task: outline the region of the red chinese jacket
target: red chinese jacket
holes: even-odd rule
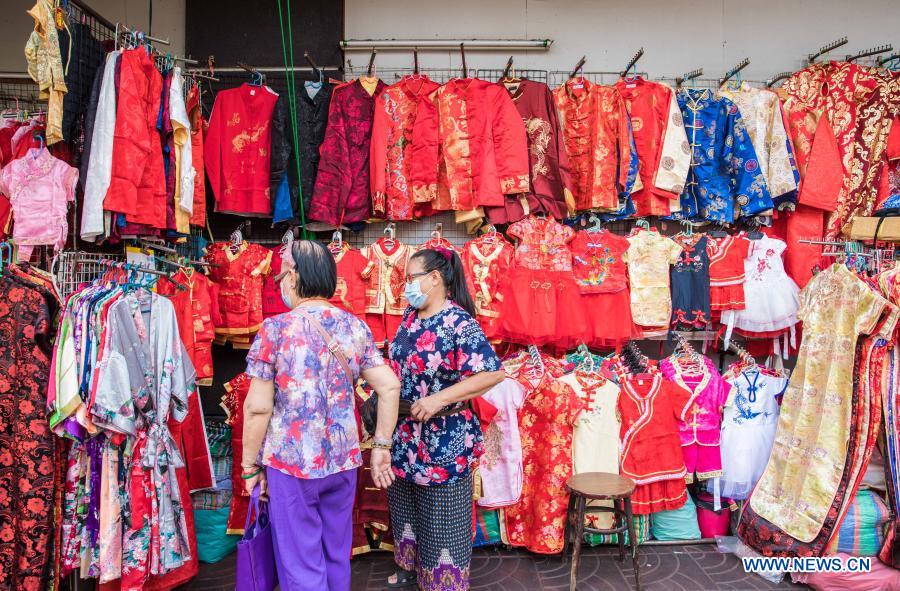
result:
[[[417,207],[413,193],[412,173],[415,160],[412,153],[413,127],[421,100],[436,90],[440,86],[426,77],[415,78],[407,75],[397,83],[386,88],[376,99],[370,151],[371,165],[371,192],[373,196],[373,209],[375,216],[391,220],[410,220],[420,216],[421,206]]]
[[[250,387],[251,379],[246,373],[242,373],[224,384],[225,393],[222,397],[221,406],[226,413],[226,423],[232,428],[232,467],[231,471],[232,489],[232,496],[226,530],[226,534],[243,534],[249,505],[249,497],[245,491],[241,465],[243,449],[243,425],[244,421],[243,408]]]
[[[344,244],[342,250],[335,255],[335,259],[337,267],[337,285],[334,295],[329,301],[334,305],[351,313],[363,320],[366,312],[366,292],[367,282],[362,275],[369,262],[359,251],[355,250]]]
[[[160,135],[157,130],[163,81],[152,59],[143,48],[123,51],[119,59],[120,67],[120,82],[118,90],[110,182],[104,201],[104,209],[125,214],[127,222],[143,224],[162,229],[166,228],[166,183]]]
[[[263,309],[262,296],[265,277],[269,274],[272,254],[270,250],[262,246],[244,241],[234,252],[229,242],[215,243],[209,247],[207,258],[209,262],[219,266],[210,268],[209,277],[219,285],[219,308],[222,319],[221,325],[215,328],[217,343],[222,344],[231,341],[234,348],[249,348],[253,337],[263,322]]]
[[[639,172],[642,188],[635,190],[632,194],[638,216],[665,216],[680,208],[679,197],[684,188],[690,165],[691,152],[679,107],[672,89],[661,83],[651,82],[639,77],[632,81],[620,80],[614,85],[623,98],[631,120],[632,130],[639,161]]]
[[[336,226],[346,223],[366,221],[370,216],[371,208],[370,155],[372,131],[376,99],[385,89],[385,84],[379,80],[372,95],[366,91],[359,79],[334,89],[331,100],[325,137],[320,149],[320,160],[313,194],[308,214],[308,219]]]
[[[204,172],[204,155],[203,151],[207,122],[203,117],[200,105],[200,95],[198,86],[193,86],[188,93],[186,104],[191,125],[192,164],[197,173],[194,179],[193,206],[189,224],[205,228],[206,222],[206,197],[205,190],[206,184]]]
[[[504,195],[526,193],[529,189],[529,161],[525,128],[508,92],[495,84],[479,79],[453,79],[430,94],[419,106],[413,133],[413,189],[416,201],[432,201],[435,210],[471,210],[481,206],[504,206]]]
[[[216,211],[228,213],[256,216],[271,216],[272,210],[269,185],[271,129],[272,116],[278,95],[268,87],[245,84],[239,87],[218,92],[210,119],[203,152],[204,162],[216,205]]]
[[[373,244],[363,248],[360,252],[367,262],[361,274],[366,283],[366,313],[402,316],[408,304],[404,296],[406,266],[413,251],[411,247],[396,240],[392,244],[385,238],[381,238]]]
[[[222,323],[218,302],[219,288],[217,284],[210,280],[206,276],[191,269],[182,269],[172,277],[174,281],[188,288],[180,291],[171,280],[164,278],[157,283],[157,292],[166,296],[173,302],[180,336],[195,369],[198,385],[211,387],[213,375],[213,363],[211,347],[215,337],[215,328]]]
[[[530,187],[526,193],[506,197],[504,206],[486,208],[488,219],[493,224],[515,223],[531,213],[544,213],[558,219],[566,218],[568,210],[574,211],[574,198],[571,191],[572,181],[562,130],[552,94],[546,84],[529,80],[523,80],[514,84],[500,86],[509,93],[517,110],[525,125],[529,153]]]
[[[468,288],[475,304],[476,317],[488,339],[495,339],[500,336],[499,321],[503,301],[500,292],[501,283],[507,279],[513,258],[514,248],[501,234],[488,233],[470,241],[465,244],[460,255]]]
[[[616,88],[598,85],[582,79],[571,79],[554,91],[554,97],[562,122],[569,161],[574,183],[575,208],[579,210],[597,210],[616,211],[619,207],[619,195],[626,190],[631,156],[630,149],[631,135],[626,107],[623,99]]]

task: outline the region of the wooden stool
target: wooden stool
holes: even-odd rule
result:
[[[628,531],[629,543],[635,575],[635,587],[640,591],[638,548],[635,531],[630,497],[636,485],[632,480],[615,474],[593,472],[574,475],[567,480],[566,486],[570,494],[567,516],[567,525],[563,552],[563,556],[567,556],[569,544],[573,545],[570,581],[570,591],[575,591],[580,550],[585,533],[605,535],[617,534],[620,561],[624,561],[625,553],[624,533]],[[609,512],[614,514],[614,526],[609,529],[600,529],[585,527],[585,513]],[[587,500],[612,500],[615,507],[597,506],[587,507]]]

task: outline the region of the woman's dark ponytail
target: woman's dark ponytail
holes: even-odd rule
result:
[[[447,293],[448,297],[472,316],[476,316],[475,306],[468,288],[461,259],[455,251],[441,248],[442,249],[424,249],[414,253],[413,258],[421,258],[423,262],[423,271],[428,272],[436,270],[441,274]]]

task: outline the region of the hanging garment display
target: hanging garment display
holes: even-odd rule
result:
[[[272,186],[276,186],[283,175],[287,175],[290,197],[291,223],[301,224],[301,205],[300,198],[302,193],[302,211],[306,216],[309,212],[319,165],[320,153],[319,149],[325,138],[332,94],[336,86],[327,81],[305,81],[302,88],[297,91],[296,116],[299,150],[293,148],[289,100],[286,95],[281,95],[276,105],[273,118],[272,153]],[[299,158],[299,180],[295,162]],[[275,174],[275,170],[281,170],[280,176]]]
[[[630,245],[627,239],[602,228],[598,231],[579,231],[569,244],[572,254],[574,279],[580,291],[583,310],[591,312],[585,314],[584,321],[587,325],[585,331],[585,342],[597,347],[616,347],[636,336],[632,319],[628,279],[624,256]]]
[[[633,80],[620,79],[615,86],[623,98],[631,121],[635,145],[640,165],[641,189],[635,189],[632,195],[638,216],[657,215],[667,215],[680,210],[680,196],[684,189],[690,165],[691,151],[678,103],[671,88],[663,84],[637,77]]]
[[[526,392],[525,403],[519,411],[519,419],[524,471],[522,494],[519,502],[504,509],[506,534],[510,544],[541,554],[558,554],[563,549],[566,514],[569,496],[564,484],[572,472],[572,442],[574,426],[583,406],[570,387],[559,380],[565,374],[558,360],[542,355],[534,360],[527,351],[505,362],[506,371],[522,384]]]
[[[669,267],[677,262],[682,251],[682,247],[669,238],[662,236],[655,230],[637,230],[628,237],[629,247],[622,259],[627,263],[630,281],[631,311],[635,323],[643,327],[651,328],[668,327],[672,313],[672,305]]]
[[[52,245],[56,252],[64,246],[68,232],[67,215],[69,202],[74,202],[79,171],[53,156],[45,149],[31,149],[24,157],[12,161],[0,171],[0,192],[8,196],[12,209],[13,223],[13,238],[19,246],[19,259],[25,261],[29,260],[34,245]]]
[[[432,93],[439,88],[438,84],[423,76],[412,75],[405,77],[395,84],[387,87],[377,96],[372,130],[371,153],[371,190],[374,216],[391,220],[409,220],[431,214],[430,205],[417,199],[414,193],[413,173],[417,160],[413,145],[413,131],[417,118],[419,105]]]
[[[111,181],[114,138],[117,111],[116,102],[115,73],[120,51],[113,51],[108,54],[102,72],[98,71],[97,79],[94,86],[97,92],[96,102],[92,100],[93,109],[88,111],[87,120],[85,124],[85,140],[80,178],[83,189],[81,228],[80,234],[83,240],[93,242],[105,234],[104,219],[104,200]],[[90,126],[87,121],[93,122]]]
[[[503,236],[494,231],[485,234],[466,243],[460,254],[469,291],[473,298],[477,319],[487,338],[494,340],[500,338],[500,318],[503,302],[500,292],[503,282],[510,270],[515,249]]]
[[[407,263],[412,253],[411,247],[396,240],[387,238],[381,238],[373,244],[362,249],[360,253],[367,262],[360,275],[366,283],[365,321],[371,330],[376,343],[379,347],[383,347],[394,338],[402,317],[408,306],[404,294],[404,289]]]
[[[192,85],[187,94],[186,104],[191,126],[191,158],[193,167],[196,173],[194,177],[193,200],[191,211],[190,224],[195,226],[206,227],[206,207],[204,143],[204,138],[207,124],[202,114],[200,103],[200,92],[198,86]]]
[[[614,381],[599,374],[599,367],[595,367],[593,371],[579,369],[559,379],[573,390],[584,408],[575,423],[572,452],[574,474],[593,472],[600,472],[610,474],[619,474],[619,446],[620,420],[617,412],[618,406],[619,387]],[[613,515],[609,513],[598,513],[586,516],[586,527],[607,529],[613,526]],[[612,507],[614,503],[591,501],[588,506],[603,506]]]
[[[714,319],[718,318],[723,310],[740,310],[745,308],[744,284],[745,280],[745,262],[749,253],[751,242],[741,235],[729,235],[719,238],[714,237],[707,234],[707,252],[709,259],[709,288],[710,306]]]
[[[584,341],[585,328],[583,324],[579,291],[572,275],[572,256],[568,246],[575,236],[574,231],[550,218],[539,218],[532,215],[508,227],[507,234],[517,239],[512,273],[501,290],[503,310],[501,314],[501,331],[504,338],[521,344],[553,345],[561,349]]]
[[[271,216],[272,210],[270,187],[271,121],[278,94],[266,86],[257,86],[245,83],[239,87],[222,91],[217,94],[204,141],[204,164],[216,204],[216,211],[247,216]]]
[[[123,214],[128,222],[146,225],[160,229],[166,229],[166,183],[160,137],[156,127],[160,112],[163,80],[150,55],[142,48],[123,50],[116,64],[116,110],[110,179],[103,204],[105,210]]]
[[[377,97],[384,91],[385,85],[382,81],[373,79],[374,86],[371,90],[363,83],[363,79],[358,79],[334,89],[329,107],[328,124],[323,142],[320,147],[320,160],[308,215],[310,220],[326,223],[332,226],[367,220],[371,214],[370,156],[372,129]]]
[[[723,311],[722,322],[728,326],[725,337],[726,344],[730,338],[732,329],[764,336],[776,336],[797,325],[799,304],[797,284],[783,271],[782,256],[787,246],[783,241],[763,235],[759,240],[750,240],[750,246],[745,263],[745,278],[744,285],[745,305],[744,309]]]
[[[692,148],[690,167],[685,189],[681,197],[681,213],[677,216],[685,219],[714,221],[731,224],[737,218],[764,214],[773,209],[773,203],[744,121],[736,105],[726,98],[714,96],[709,89],[683,89],[677,93],[677,100],[683,116],[688,139]]]
[[[337,284],[335,292],[330,301],[334,305],[351,313],[365,321],[366,307],[366,282],[362,274],[369,262],[359,250],[352,249],[349,245],[343,244],[340,249],[336,251],[332,250],[337,266]]]
[[[187,111],[185,100],[184,82],[180,68],[176,67],[172,71],[169,92],[169,109],[172,128],[172,136],[174,167],[172,173],[174,177],[174,187],[173,204],[177,232],[187,235],[190,231],[190,220],[193,213],[195,180],[196,172],[193,164],[191,126]]]
[[[748,136],[756,154],[761,173],[774,204],[796,203],[798,186],[795,168],[792,162],[792,150],[784,124],[780,100],[777,94],[771,90],[754,88],[745,81],[735,84],[727,84],[718,90],[718,95],[729,99],[737,106],[746,128]]]
[[[525,127],[508,92],[495,84],[475,78],[454,78],[439,88],[419,105],[413,136],[413,153],[417,162],[413,175],[414,191],[417,201],[430,202],[435,210],[469,211],[479,207],[505,205],[505,195],[517,195],[529,191],[529,160]]]
[[[480,507],[504,507],[517,503],[521,498],[523,483],[523,453],[521,443],[518,413],[525,401],[525,390],[521,383],[510,377],[506,377],[502,382],[484,394],[481,398],[496,410],[488,425],[482,420],[484,439],[484,455],[480,458],[478,471],[482,485],[482,493],[478,501]]]
[[[620,374],[621,391],[618,402],[619,415],[621,419],[620,445],[621,453],[621,474],[633,480],[637,486],[631,496],[634,514],[640,515],[676,509],[684,505],[687,499],[685,481],[686,471],[676,422],[681,416],[690,395],[689,391],[663,379],[659,372],[648,376]]]
[[[249,390],[251,379],[246,373],[242,373],[224,384],[225,393],[222,397],[221,406],[226,414],[225,423],[231,427],[232,433],[231,445],[232,449],[232,466],[231,470],[232,492],[232,497],[227,524],[227,534],[243,535],[244,531],[249,503],[249,496],[246,492],[241,476],[243,472],[241,465],[243,450],[243,432],[244,416],[243,407]]]
[[[705,357],[695,360],[690,360],[686,363],[675,356],[661,360],[659,367],[664,377],[673,382],[688,393],[685,404],[678,412],[678,426],[684,460],[687,481],[712,479],[722,475],[722,462],[719,448],[722,411],[732,391],[731,385],[723,379],[711,361]]]
[[[11,274],[8,267],[0,278],[0,288],[4,295],[0,311],[0,324],[3,328],[0,344],[0,412],[3,427],[0,433],[0,486],[4,492],[0,504],[0,588],[29,591],[44,589],[56,569],[53,560],[56,485],[54,464],[56,443],[49,429],[46,398],[50,366],[50,347],[54,330],[51,323],[50,299],[30,280]]]
[[[836,264],[814,278],[802,292],[802,303],[799,314],[804,323],[804,336],[795,370],[785,393],[771,458],[750,500],[750,506],[756,514],[802,542],[810,542],[821,528],[829,507],[836,495],[847,453],[847,431],[851,406],[850,396],[836,394],[852,390],[853,360],[858,335],[871,333],[888,303],[852,274],[844,265]],[[805,395],[812,391],[823,392],[822,396]],[[816,416],[814,422],[804,417]]]
[[[560,114],[573,181],[573,191],[576,210],[590,210],[619,211],[619,195],[630,193],[629,175],[632,164],[632,133],[624,100],[616,88],[597,85],[583,79],[572,78],[554,91],[554,99]]]
[[[676,330],[701,330],[707,327],[710,321],[710,263],[707,251],[708,245],[708,237],[702,234],[687,235],[679,234],[672,239],[682,248],[677,260],[671,269],[672,313],[671,326]]]
[[[747,498],[764,470],[769,459],[776,431],[779,412],[779,399],[783,394],[788,382],[787,378],[767,374],[757,367],[729,369],[724,376],[733,386],[733,397],[727,401],[723,416],[720,448],[723,467],[723,473],[720,483],[722,496],[736,500],[743,500]]]
[[[64,71],[60,49],[59,36],[55,21],[56,5],[50,0],[37,0],[36,4],[27,12],[34,22],[34,28],[25,45],[25,55],[28,65],[28,75],[39,85],[40,99],[48,101],[47,118],[47,145],[51,145],[64,139],[62,126],[63,120],[64,97],[68,90],[65,82]]]
[[[525,126],[529,152],[530,186],[527,192],[514,195],[506,195],[503,207],[486,207],[487,217],[492,224],[512,223],[522,219],[531,213],[542,213],[559,220],[575,210],[574,198],[571,191],[572,181],[561,125],[551,92],[547,85],[539,82],[524,79],[513,81],[500,81],[500,85],[507,90]]]
[[[163,278],[157,284],[157,293],[167,296],[174,305],[180,335],[196,373],[196,384],[202,386],[212,386],[213,367],[212,344],[215,338],[215,328],[223,323],[219,309],[219,286],[204,275],[188,267],[180,270],[170,279]],[[175,284],[188,287],[180,291]]]
[[[237,245],[226,242],[211,244],[206,258],[214,266],[210,268],[209,276],[219,287],[219,309],[222,319],[222,325],[215,327],[216,343],[221,344],[231,342],[234,348],[248,349],[263,320],[262,296],[264,280],[270,273],[272,252],[264,247],[244,241]]]
[[[194,372],[179,336],[173,305],[167,299],[143,289],[130,294],[115,286],[110,291],[98,284],[88,287],[67,303],[67,315],[81,304],[91,321],[90,329],[73,337],[86,362],[96,355],[96,362],[79,365],[90,373],[77,380],[90,386],[74,416],[84,431],[69,431],[75,438],[69,457],[62,517],[61,576],[80,566],[82,577],[95,577],[118,588],[160,588],[182,584],[197,573],[196,547],[183,443],[178,424],[187,418],[190,397],[194,392]],[[96,433],[96,437],[84,438],[85,433]]]

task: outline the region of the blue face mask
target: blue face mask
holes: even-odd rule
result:
[[[422,292],[419,281],[415,280],[406,284],[404,294],[410,306],[416,309],[421,309],[426,304],[428,293]]]
[[[283,278],[280,285],[280,295],[285,307],[292,310],[292,302],[289,293],[285,293],[284,285],[285,283]]]

